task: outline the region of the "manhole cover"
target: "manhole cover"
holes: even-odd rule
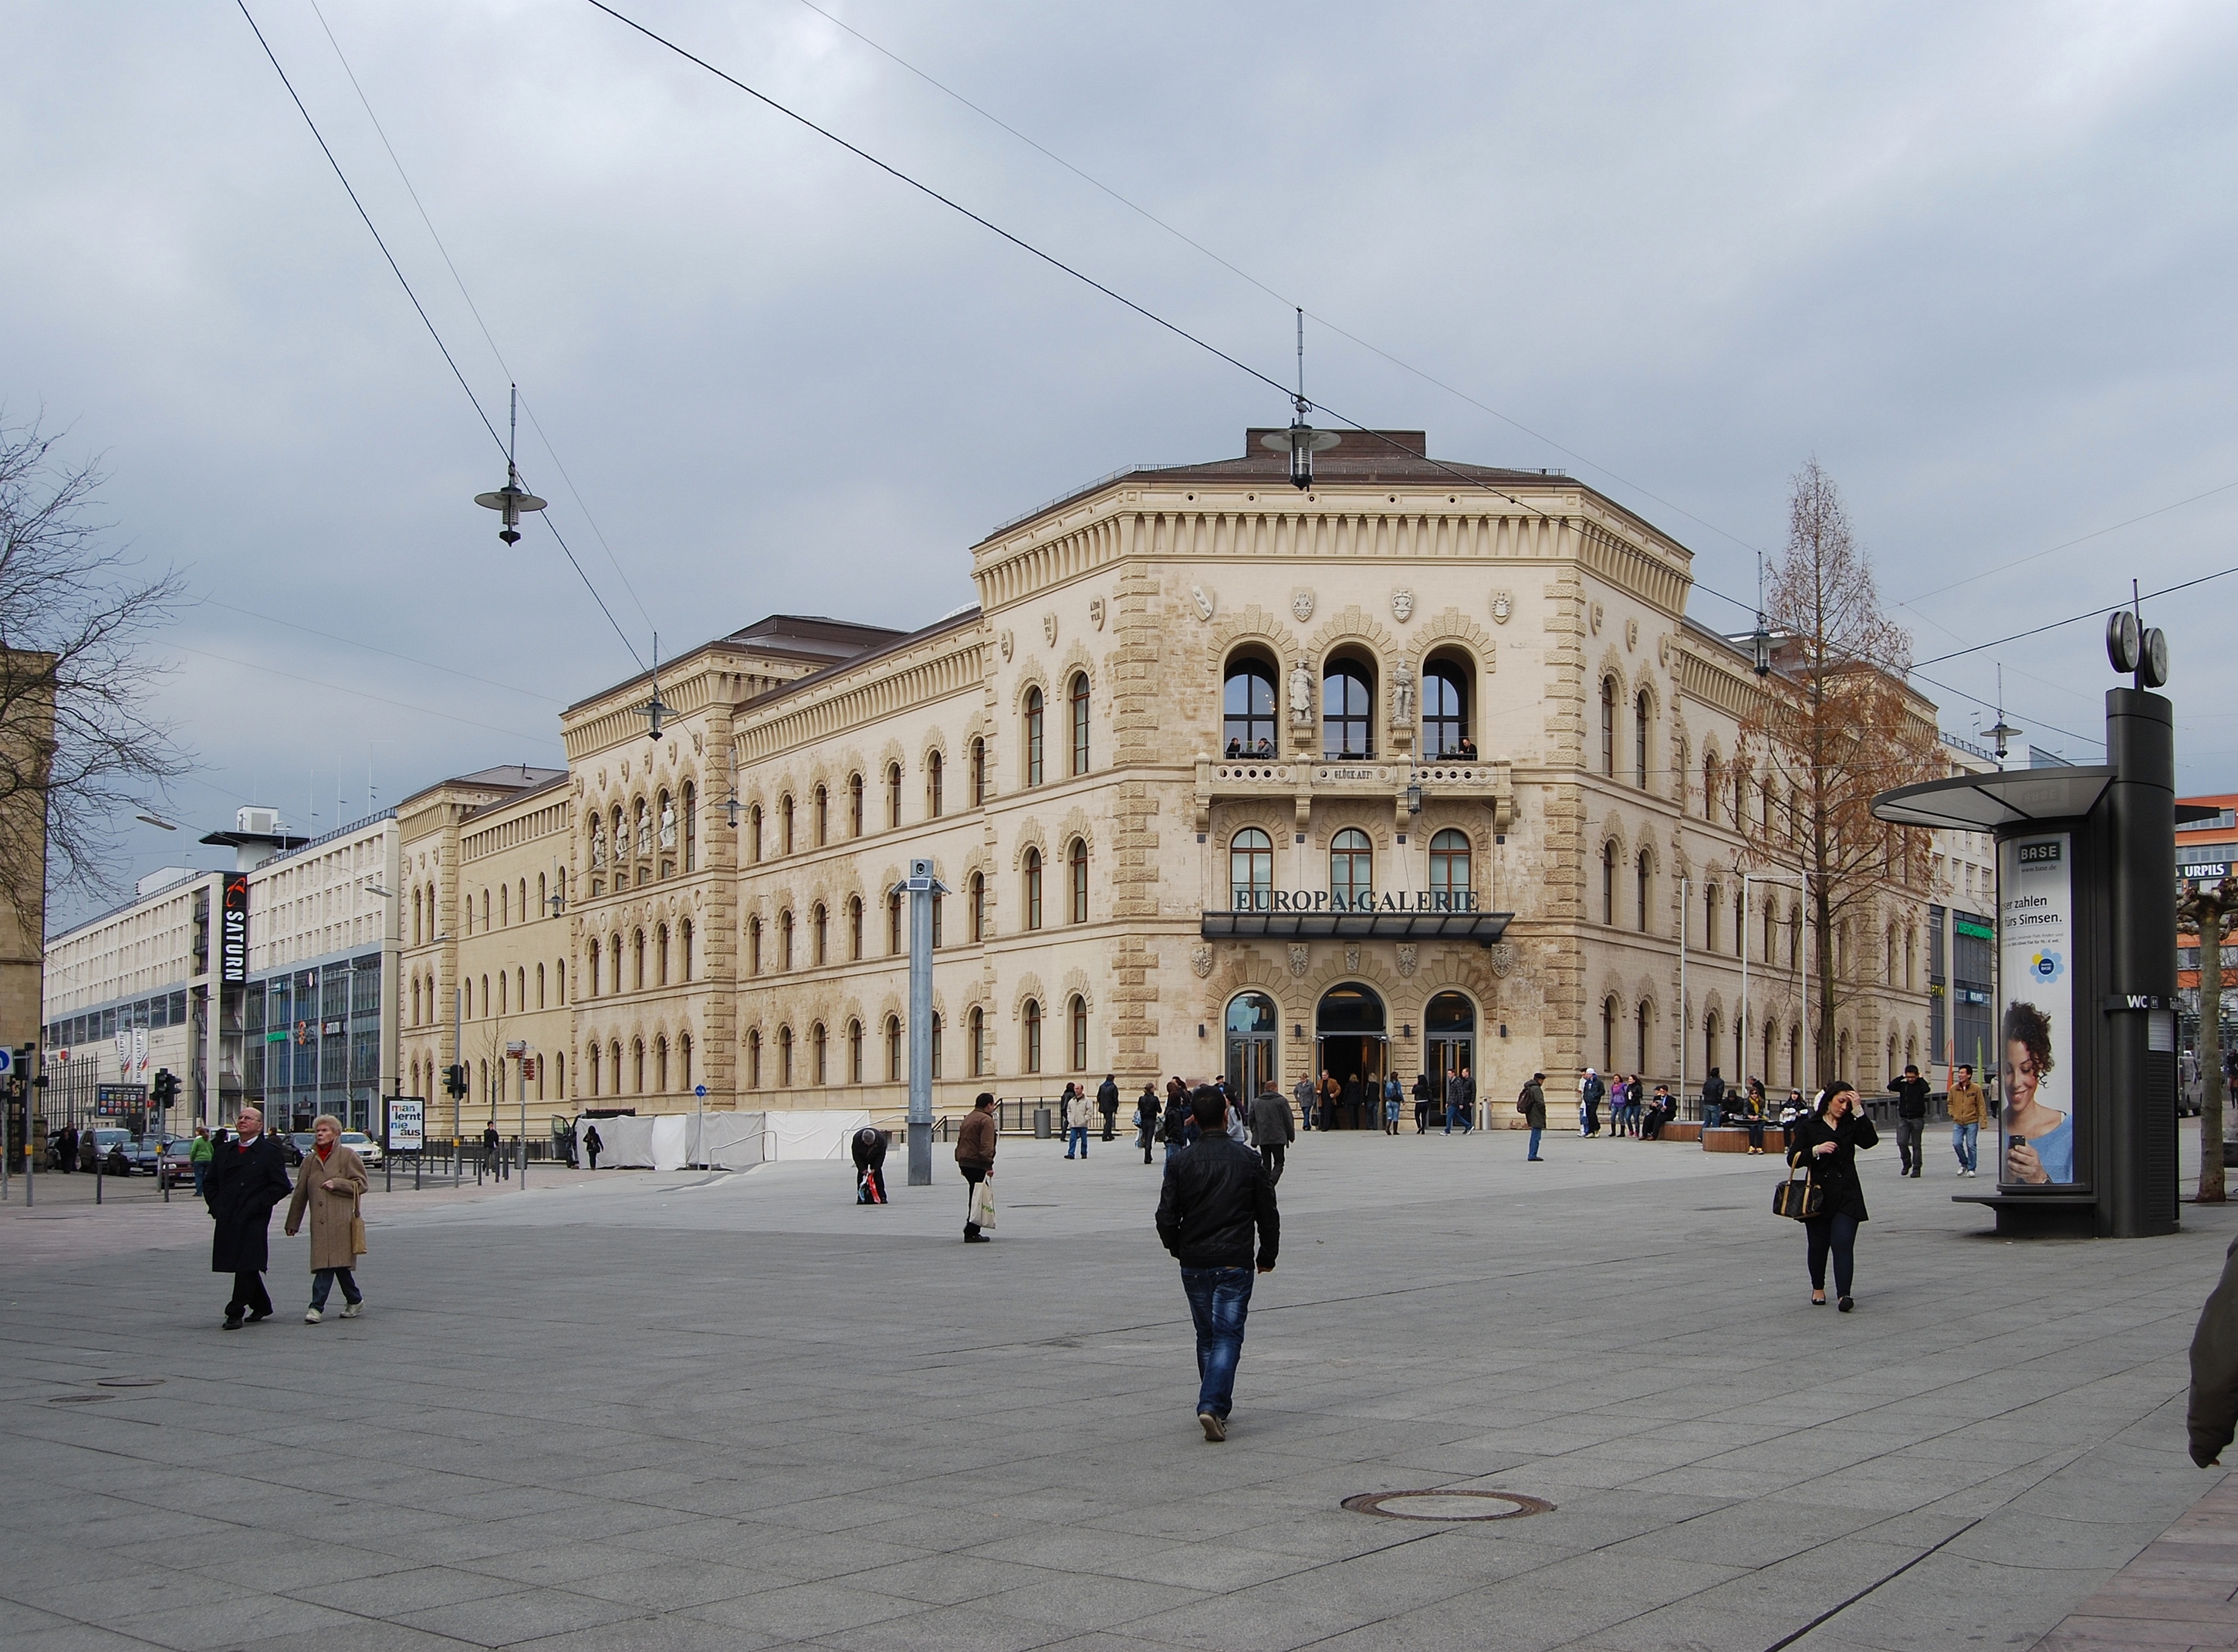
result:
[[[167,1379],[142,1377],[121,1377],[96,1380],[96,1385],[104,1388],[118,1389],[147,1388],[163,1384]]]
[[[71,1404],[92,1403],[110,1400],[115,1397],[108,1394],[72,1394],[50,1398],[49,1403],[59,1404]]]
[[[1341,1506],[1349,1510],[1394,1518],[1441,1522],[1482,1521],[1523,1517],[1553,1510],[1555,1504],[1521,1494],[1473,1490],[1433,1490],[1360,1495],[1346,1499]]]

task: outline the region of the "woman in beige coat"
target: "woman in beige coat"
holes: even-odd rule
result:
[[[291,1238],[300,1230],[308,1205],[310,1219],[310,1263],[314,1277],[311,1303],[304,1317],[307,1324],[320,1324],[331,1287],[338,1279],[347,1303],[341,1317],[356,1318],[364,1304],[353,1272],[361,1243],[357,1238],[359,1202],[369,1184],[362,1162],[352,1148],[340,1145],[341,1122],[334,1116],[322,1114],[314,1121],[315,1146],[300,1167],[283,1232]]]

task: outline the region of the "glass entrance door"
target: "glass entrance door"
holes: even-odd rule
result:
[[[1447,1080],[1466,1067],[1476,1080],[1480,1100],[1483,1093],[1483,1076],[1474,1058],[1475,1011],[1470,1001],[1460,994],[1449,992],[1433,997],[1425,1010],[1426,1067],[1435,1087],[1432,1111],[1441,1113]]]
[[[1279,1087],[1275,1068],[1277,1012],[1272,1000],[1263,994],[1245,993],[1230,1001],[1226,1015],[1226,1074],[1234,1094],[1247,1103],[1271,1083]]]

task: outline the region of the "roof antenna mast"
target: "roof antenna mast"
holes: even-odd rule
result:
[[[1315,431],[1306,422],[1312,407],[1303,391],[1303,318],[1301,307],[1296,307],[1296,342],[1298,388],[1294,397],[1294,419],[1287,431],[1269,431],[1261,437],[1261,445],[1273,451],[1288,453],[1289,479],[1294,487],[1304,492],[1314,486],[1313,454],[1338,446],[1341,437],[1334,431]]]

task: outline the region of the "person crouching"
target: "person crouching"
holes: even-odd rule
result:
[[[1280,1225],[1275,1188],[1258,1154],[1230,1139],[1222,1127],[1227,1102],[1219,1091],[1208,1086],[1196,1088],[1190,1100],[1201,1137],[1192,1148],[1169,1159],[1155,1223],[1162,1242],[1178,1261],[1195,1330],[1200,1387],[1195,1415],[1208,1443],[1224,1441],[1255,1275],[1273,1271],[1279,1247]]]

